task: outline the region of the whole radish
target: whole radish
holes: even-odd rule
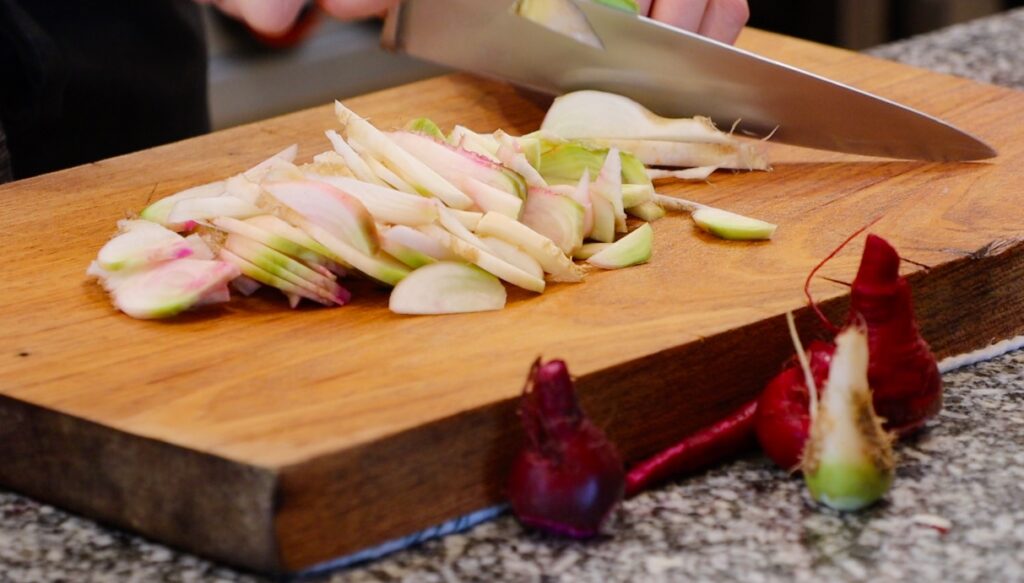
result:
[[[526,437],[525,443],[514,461],[508,484],[508,495],[514,513],[524,525],[555,534],[575,538],[589,538],[599,533],[601,525],[623,497],[625,482],[623,462],[612,443],[584,414],[578,404],[572,379],[564,362],[556,360],[541,364],[539,358],[533,365],[522,397],[519,412]]]

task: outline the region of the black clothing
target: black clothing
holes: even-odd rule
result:
[[[206,71],[206,48],[199,8],[190,0],[0,0],[0,136],[6,131],[14,179],[26,177],[174,141],[209,131]],[[2,173],[3,146],[0,138],[0,169]]]

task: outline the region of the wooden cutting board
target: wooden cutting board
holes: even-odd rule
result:
[[[800,293],[807,271],[853,230],[882,215],[873,231],[888,237],[907,258],[924,334],[941,357],[1024,332],[1024,139],[1024,93],[987,86],[757,31],[746,32],[741,46],[944,117],[991,142],[1002,155],[989,163],[946,164],[876,160],[770,145],[775,171],[716,175],[710,184],[664,186],[663,190],[780,224],[772,243],[739,245],[699,234],[685,215],[657,221],[654,259],[646,266],[591,275],[584,284],[556,284],[540,297],[513,290],[504,312],[436,317],[400,317],[387,312],[385,291],[356,284],[357,299],[347,308],[289,310],[282,298],[269,293],[166,322],[141,322],[119,314],[83,272],[120,217],[159,197],[240,171],[295,141],[304,160],[329,147],[321,132],[335,123],[326,106],[9,185],[0,189],[0,239],[7,258],[0,300],[0,481],[4,486],[191,551],[261,571],[297,571],[501,501],[504,472],[518,439],[514,406],[530,362],[539,355],[566,358],[578,379],[584,406],[633,461],[724,414],[756,394],[791,352],[783,321],[784,311],[797,309],[808,338],[819,333]],[[353,99],[347,105],[385,128],[427,115],[446,128],[457,122],[482,131],[528,132],[537,128],[546,104],[503,85],[456,74]],[[812,287],[834,319],[843,313],[846,288],[822,277]],[[859,259],[859,241],[829,264],[822,275],[841,282],[851,280]]]

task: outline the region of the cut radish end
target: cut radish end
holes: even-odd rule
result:
[[[538,233],[525,225],[498,213],[486,213],[477,228],[478,235],[495,237],[517,246],[529,254],[540,263],[545,272],[551,274],[553,281],[578,282],[583,280],[584,271],[562,252],[552,240]]]
[[[501,259],[518,268],[538,279],[543,279],[544,273],[540,265],[534,258],[518,247],[502,240],[492,237],[482,237],[481,239],[494,254]]]
[[[522,223],[551,240],[564,253],[569,255],[583,243],[585,220],[585,208],[574,200],[543,188],[531,188],[522,215]]]
[[[617,269],[639,264],[646,263],[651,258],[653,245],[653,228],[646,223],[605,249],[587,259],[588,263],[604,269]]]
[[[776,225],[723,210],[709,207],[702,207],[692,213],[692,219],[702,229],[718,237],[729,240],[749,241],[754,240],[770,240],[777,229]]]
[[[313,181],[265,183],[263,188],[278,201],[352,246],[357,250],[367,255],[373,255],[379,247],[375,224],[372,217],[363,204],[356,198],[325,183]]]
[[[587,139],[602,138],[731,144],[734,140],[730,135],[717,129],[710,119],[703,117],[672,119],[658,116],[638,103],[624,96],[599,91],[588,90],[573,92],[556,98],[546,114],[540,130],[567,139]]]
[[[524,18],[560,34],[570,37],[580,43],[599,49],[604,49],[603,44],[580,8],[571,0],[519,0],[515,7],[516,14]]]
[[[100,249],[96,262],[97,266],[105,271],[134,270],[167,261],[192,256],[195,252],[189,242],[176,233],[156,223],[143,220],[121,221],[119,225],[123,233],[114,237]]]
[[[666,215],[666,211],[659,205],[652,201],[648,201],[639,205],[626,208],[626,212],[631,215],[647,222],[653,222],[662,218]]]
[[[812,417],[810,435],[806,444],[801,465],[805,480],[813,498],[834,509],[846,511],[859,510],[879,500],[891,488],[895,466],[890,437],[883,429],[881,420],[874,411],[868,379],[869,348],[866,328],[854,324],[835,337],[836,350],[831,362],[828,380]]]
[[[244,275],[241,275],[232,280],[230,285],[238,292],[245,296],[250,296],[256,292],[263,284]]]
[[[358,142],[373,156],[402,178],[420,193],[438,198],[453,208],[468,209],[473,205],[471,199],[414,156],[395,144],[383,133],[340,103],[335,101],[335,111],[340,121],[345,127],[345,133],[348,140]]]
[[[197,305],[210,292],[220,288],[239,275],[239,270],[233,265],[220,261],[181,259],[160,264],[150,269],[134,273],[121,279],[112,294],[115,306],[129,316],[141,319],[154,319],[171,317]]]
[[[454,262],[439,262],[416,270],[396,286],[390,295],[389,308],[395,313],[413,315],[448,314],[499,310],[504,307],[506,300],[506,290],[496,277],[476,267]]]
[[[428,118],[417,118],[407,123],[405,127],[407,131],[419,133],[439,141],[444,142],[446,139],[443,133],[435,122]]]
[[[574,259],[585,260],[612,246],[612,243],[588,243],[581,246],[574,255]]]

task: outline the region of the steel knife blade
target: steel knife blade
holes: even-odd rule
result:
[[[513,0],[404,0],[386,18],[382,41],[384,46],[425,60],[554,95],[581,89],[595,89],[626,95],[664,116],[706,115],[726,129],[740,119],[740,129],[751,135],[764,136],[774,131],[773,141],[813,148],[881,157],[940,161],[989,159],[997,153],[981,140],[937,118],[892,101],[767,58],[640,16],[584,0],[575,0],[604,47],[595,47],[516,15]]]

